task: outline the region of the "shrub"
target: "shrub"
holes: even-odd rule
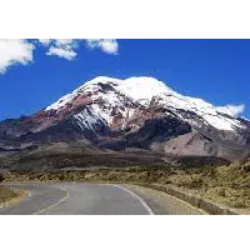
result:
[[[0,173],[0,183],[4,181],[4,177],[3,174]]]

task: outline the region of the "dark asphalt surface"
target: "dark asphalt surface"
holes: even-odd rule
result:
[[[136,186],[128,185],[98,184],[74,183],[60,183],[56,184],[23,184],[9,185],[12,187],[28,191],[28,194],[25,199],[18,203],[7,207],[0,208],[0,214],[5,215],[91,215],[141,215],[164,214],[201,214],[199,211],[179,201],[160,192],[151,190]]]

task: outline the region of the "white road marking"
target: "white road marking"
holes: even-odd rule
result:
[[[46,208],[40,210],[32,214],[34,215],[38,215],[44,212],[57,206],[66,200],[69,196],[69,192],[62,188],[58,188],[58,189],[63,190],[66,194],[63,198],[56,203]]]
[[[149,215],[154,215],[153,211],[152,210],[146,202],[139,196],[132,191],[123,186],[122,186],[115,184],[100,184],[98,185],[103,185],[107,186],[107,185],[115,187],[120,189],[126,192],[138,200],[141,204],[147,211]],[[46,208],[40,210],[34,213],[33,214],[33,215],[37,215],[45,212],[46,211],[51,209],[57,206],[66,200],[69,196],[69,192],[66,190],[62,188],[57,188],[65,191],[66,195],[60,200],[56,203]]]
[[[147,211],[149,214],[150,215],[154,215],[153,211],[152,210],[146,202],[139,196],[132,191],[128,189],[123,186],[118,185],[114,184],[107,184],[115,187],[116,187],[128,193],[132,196],[138,200],[139,200],[142,205]]]

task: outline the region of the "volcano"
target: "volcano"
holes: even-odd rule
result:
[[[99,76],[83,84],[72,92],[64,96],[54,103],[33,115],[14,119],[10,119],[0,122],[0,150],[5,152],[21,150],[31,147],[62,142],[68,143],[81,142],[84,147],[89,147],[101,150],[123,151],[132,150],[141,150],[152,153],[179,157],[184,156],[205,157],[210,156],[225,159],[230,161],[248,158],[250,149],[250,121],[233,115],[230,109],[217,107],[201,99],[181,95],[170,88],[164,83],[152,77],[132,77],[124,80]]]

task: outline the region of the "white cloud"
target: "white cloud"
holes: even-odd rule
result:
[[[68,60],[71,60],[75,58],[77,54],[76,53],[76,52],[70,49],[65,49],[60,47],[56,47],[52,46],[52,48],[51,46],[46,54],[47,55],[55,55],[59,57],[64,58]]]
[[[68,60],[72,60],[77,56],[76,49],[77,49],[79,40],[71,39],[39,39],[40,44],[41,44],[46,47],[48,47],[48,51],[47,51],[46,55],[52,56],[57,56]]]
[[[68,60],[72,60],[77,57],[78,53],[77,52],[78,47],[81,45],[83,40],[84,40],[88,48],[93,49],[99,49],[106,53],[116,55],[119,49],[119,45],[116,39],[40,39],[35,40],[15,39],[2,39],[0,42],[0,74],[4,74],[10,66],[17,64],[26,65],[33,61],[33,52],[39,45],[43,47],[47,50],[45,55],[52,56],[57,56]]]
[[[3,39],[1,40],[0,41],[0,74],[4,74],[11,65],[18,64],[27,65],[28,63],[33,61],[33,51],[35,47],[34,45],[26,40],[22,39],[15,39],[17,40],[11,39]]]
[[[87,42],[87,46],[91,49],[99,48],[100,49],[104,52],[110,54],[116,55],[117,54],[119,49],[119,45],[116,39],[87,39],[86,42]]]
[[[114,40],[110,39],[106,39],[102,41],[100,45],[101,49],[105,52],[111,54],[117,54],[118,52],[118,45],[117,41],[113,39]]]
[[[243,113],[245,109],[245,105],[244,104],[238,105],[233,105],[229,104],[229,105],[218,107],[217,106],[217,110],[221,113],[223,113],[229,115],[233,117],[238,117]]]
[[[49,32],[40,32],[40,38],[38,39],[39,43],[48,48],[47,55],[56,55],[66,59],[71,60],[77,56],[77,49],[80,45],[80,41],[85,40],[87,46],[91,49],[99,49],[108,54],[117,55],[119,49],[119,45],[117,39],[112,37],[112,32],[103,32],[103,38],[97,38],[97,32],[89,32],[88,37],[90,38],[74,39],[72,33],[73,32],[56,32],[55,38],[49,38]]]
[[[75,38],[75,41],[72,37],[72,32],[56,32],[56,40],[55,38],[57,46],[70,45],[72,45],[73,46],[76,40]]]
[[[38,40],[42,45],[47,46],[51,43],[52,39],[38,39]]]

